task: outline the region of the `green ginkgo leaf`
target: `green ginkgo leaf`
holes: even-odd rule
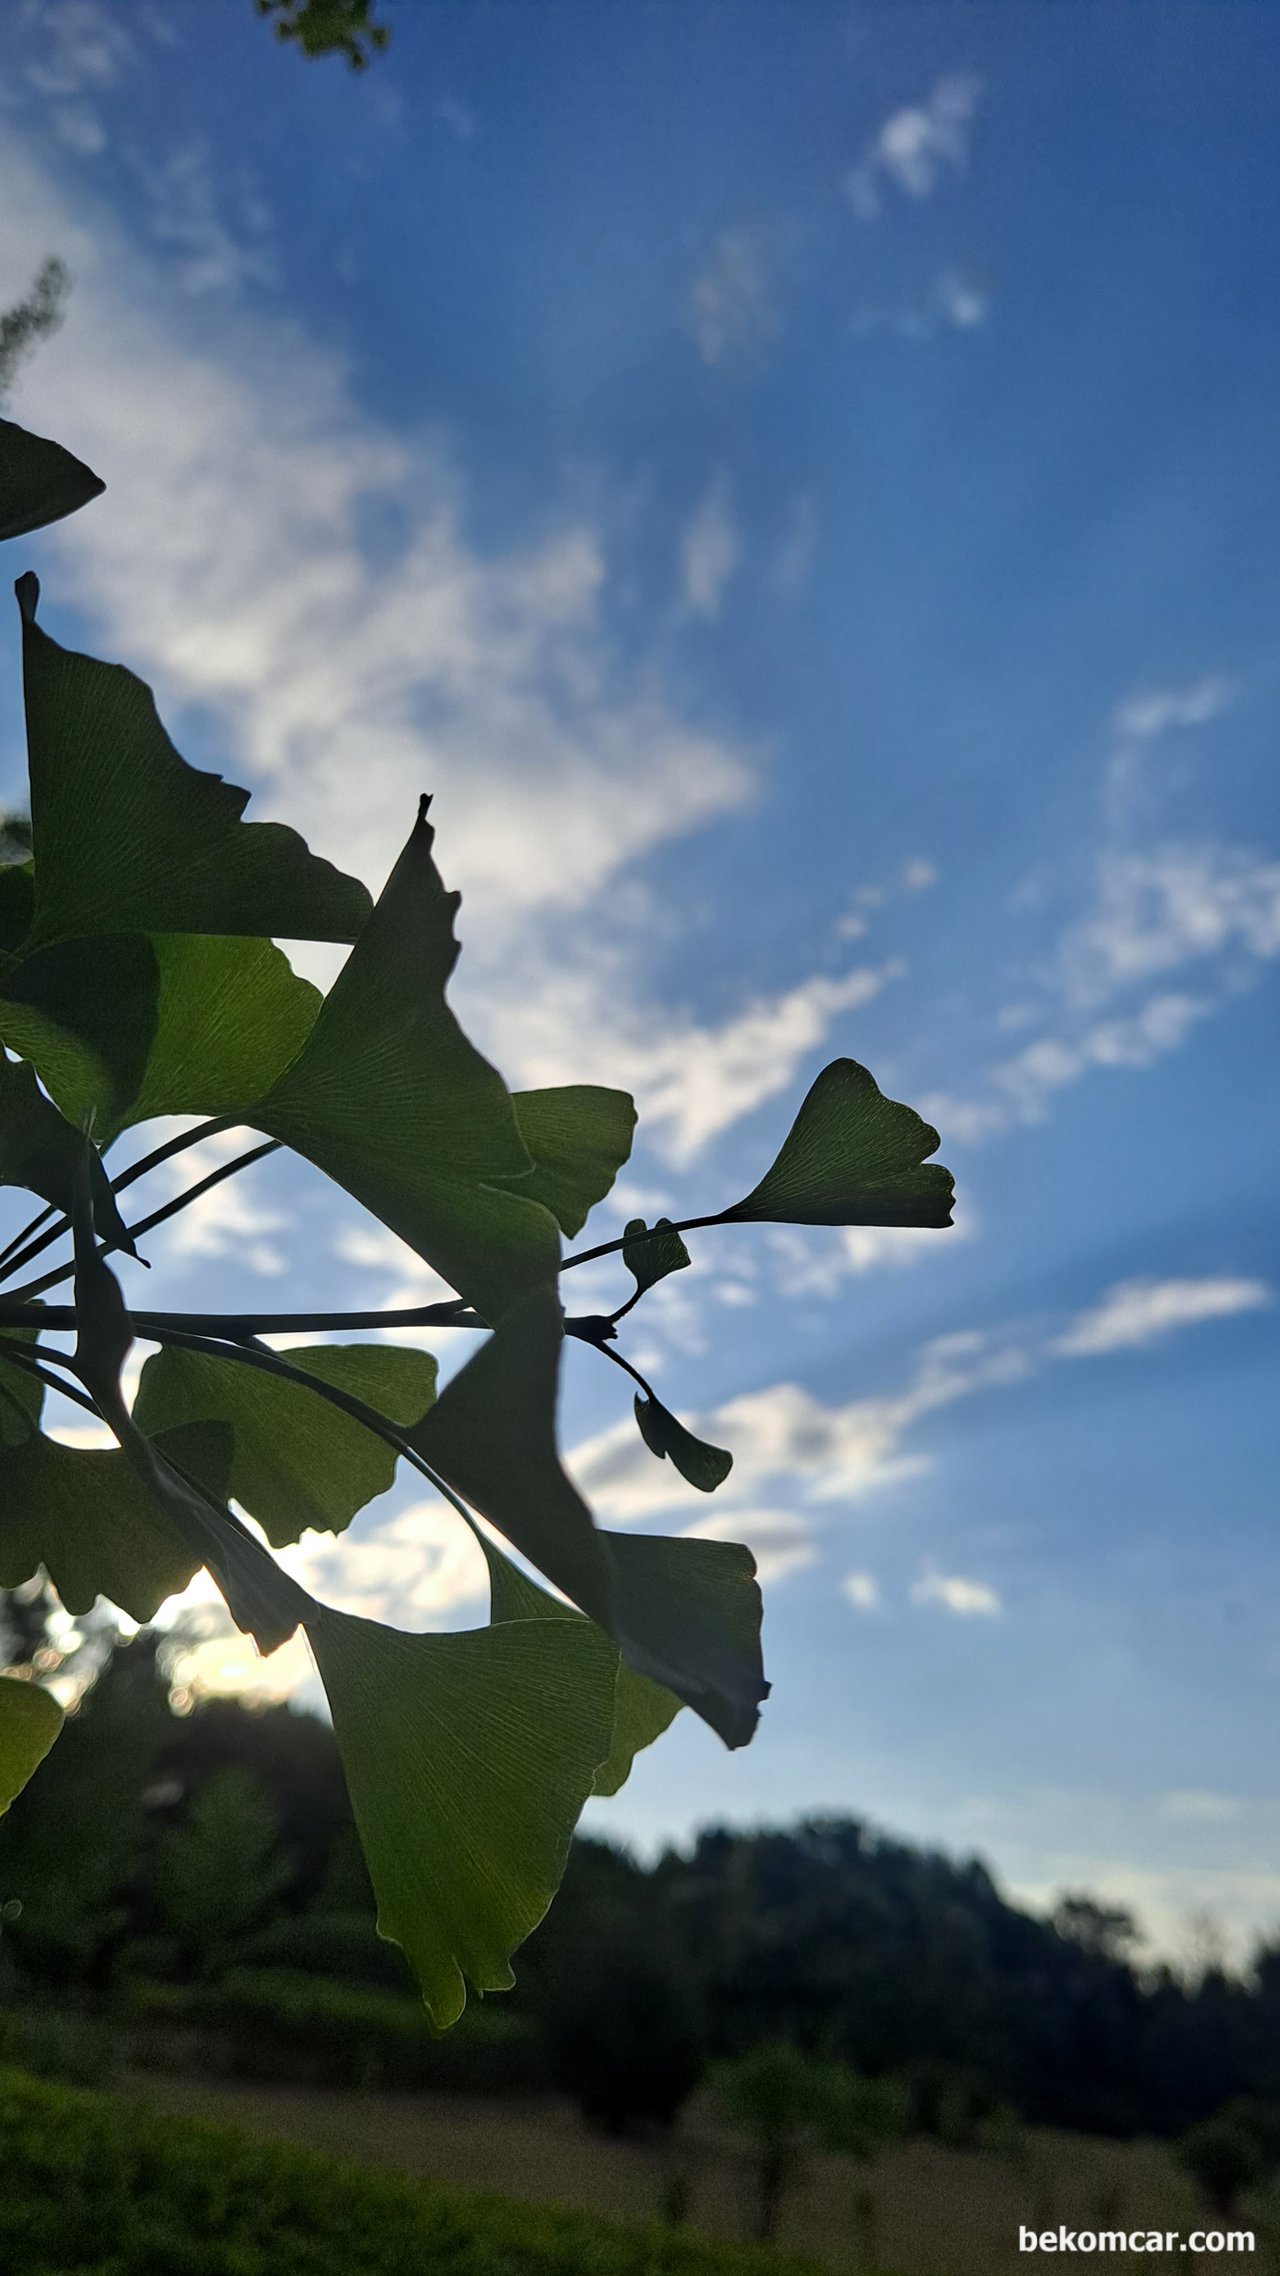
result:
[[[71,514],[102,493],[106,484],[62,445],[31,433],[8,420],[0,419],[0,539],[20,537]]]
[[[655,1741],[668,1728],[683,1704],[675,1694],[632,1669],[615,1649],[614,1715],[609,1755],[596,1772],[591,1793],[598,1798],[611,1798],[626,1783],[636,1755]],[[585,1617],[570,1605],[539,1587],[487,1539],[481,1541],[489,1567],[492,1622],[539,1619],[581,1622]]]
[[[423,800],[417,824],[355,949],[326,998],[303,1051],[251,1116],[255,1125],[307,1157],[394,1230],[489,1320],[497,1320],[534,1285],[554,1282],[559,1260],[559,1233],[552,1213],[518,1189],[533,1167],[506,1084],[464,1035],[444,995],[458,952],[453,926],[459,896],[445,891],[431,855],[433,836]]]
[[[325,1610],[312,1617],[307,1630],[326,1691],[364,1853],[377,1897],[379,1931],[405,1950],[437,2030],[447,2028],[463,2011],[468,1981],[479,1993],[511,1987],[511,1954],[541,1921],[562,1878],[574,1827],[612,1742],[615,1654],[593,1623],[528,1619],[461,1633],[408,1635],[351,1615]]]
[[[638,1293],[643,1294],[665,1277],[690,1265],[691,1259],[684,1241],[669,1219],[659,1218],[651,1229],[646,1226],[643,1219],[637,1218],[628,1222],[624,1230],[623,1261],[635,1279]]]
[[[884,1097],[867,1069],[847,1058],[830,1063],[816,1078],[773,1165],[749,1195],[721,1215],[723,1221],[947,1227],[951,1223],[955,1181],[948,1169],[927,1160],[940,1144],[939,1134],[911,1108]]]
[[[723,1483],[732,1468],[733,1457],[729,1451],[700,1440],[651,1392],[646,1395],[637,1394],[634,1401],[636,1419],[645,1442],[658,1458],[668,1458],[686,1480],[700,1491],[711,1492]]]
[[[68,1118],[80,1124],[92,1113],[95,1134],[102,1142],[134,1124],[166,1114],[221,1116],[245,1112],[267,1091],[304,1045],[321,1001],[319,991],[295,974],[283,953],[268,941],[169,934],[66,942],[24,959],[0,986],[0,1038],[35,1066],[45,1087]]]
[[[31,950],[65,939],[125,932],[233,935],[353,941],[371,906],[365,887],[310,853],[297,833],[283,825],[241,821],[249,793],[188,765],[177,753],[159,719],[150,689],[130,671],[64,649],[36,623],[37,580],[29,573],[17,581],[24,636],[24,675],[36,892]]]
[[[178,1528],[125,1454],[118,1449],[66,1446],[36,1431],[17,1444],[0,1446],[0,1490],[5,1517],[0,1529],[0,1587],[17,1588],[45,1567],[66,1611],[77,1617],[87,1614],[101,1597],[140,1623],[151,1621],[165,1599],[183,1590],[205,1558]],[[208,1478],[227,1478],[233,1441],[229,1426],[204,1424],[167,1433],[157,1441],[158,1452]]]
[[[392,1485],[398,1460],[394,1449],[346,1413],[300,1385],[222,1357],[170,1347],[146,1361],[133,1411],[135,1421],[148,1435],[179,1423],[214,1419],[234,1430],[234,1451],[227,1480],[209,1480],[219,1501],[229,1492],[260,1523],[274,1547],[295,1542],[306,1528],[340,1532],[361,1508]],[[389,1344],[307,1346],[288,1351],[288,1364],[363,1401],[397,1425],[412,1425],[426,1413],[435,1396],[436,1362],[428,1353]]]
[[[5,1812],[36,1770],[58,1736],[63,1720],[62,1710],[48,1692],[35,1683],[8,1675],[0,1675],[0,1816]]]

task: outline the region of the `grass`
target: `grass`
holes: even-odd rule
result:
[[[749,2233],[751,2198],[741,2150],[704,2101],[694,2102],[674,2142],[612,2141],[588,2133],[570,2108],[554,2102],[504,2103],[423,2095],[336,2095],[306,2088],[208,2084],[150,2076],[127,2079],[125,2090],[174,2115],[216,2118],[265,2138],[326,2150],[374,2166],[533,2203],[553,2203],[642,2220],[660,2218],[677,2172],[687,2178],[687,2216],[692,2229],[714,2239],[740,2239]],[[1018,2226],[1190,2229],[1210,2224],[1165,2146],[1152,2143],[1123,2144],[1038,2130],[1023,2136],[1019,2160],[918,2141],[893,2150],[870,2170],[836,2157],[818,2157],[783,2213],[779,2244],[851,2276],[871,2266],[900,2276],[1003,2276],[1004,2270],[1044,2271],[1050,2258],[1018,2252]],[[1254,2207],[1233,2225],[1258,2228],[1258,2249],[1249,2257],[1070,2255],[1069,2266],[1083,2276],[1124,2269],[1198,2276],[1209,2270],[1280,2271],[1263,2228],[1266,2208]]]

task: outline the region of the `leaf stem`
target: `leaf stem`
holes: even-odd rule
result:
[[[56,1204],[49,1204],[34,1217],[12,1238],[0,1253],[0,1274],[9,1266],[9,1260],[45,1226],[50,1218],[61,1214]]]
[[[7,1277],[23,1269],[52,1244],[71,1230],[70,1220],[63,1212],[50,1208],[42,1212],[0,1255],[0,1275]],[[111,1181],[113,1191],[119,1193],[156,1167],[180,1152],[226,1129],[236,1127],[236,1118],[228,1115],[209,1119],[167,1141]],[[51,1215],[57,1215],[58,1223],[39,1231]],[[201,1189],[189,1189],[181,1207]]]
[[[93,1400],[81,1389],[65,1383],[45,1364],[21,1347],[15,1348],[6,1337],[0,1345],[0,1351],[5,1362],[39,1378],[44,1384],[97,1417],[99,1411]],[[70,1368],[72,1363],[68,1356],[49,1354],[51,1358],[61,1358],[62,1364]]]
[[[723,1211],[718,1213],[693,1217],[671,1224],[665,1223],[645,1228],[642,1233],[626,1235],[575,1254],[563,1260],[560,1269],[563,1272],[590,1261],[619,1252],[624,1248],[643,1241],[735,1221],[730,1211]]]
[[[129,1237],[134,1240],[152,1230],[231,1176],[277,1150],[280,1141],[268,1140],[218,1168],[126,1230]],[[38,1280],[14,1292],[13,1302],[30,1302],[45,1292],[73,1277],[75,1266],[70,1263],[51,1271]],[[118,1240],[105,1242],[98,1251],[100,1258],[109,1255],[123,1244]]]

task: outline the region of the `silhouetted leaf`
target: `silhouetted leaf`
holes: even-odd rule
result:
[[[63,943],[25,959],[0,987],[0,1037],[36,1066],[44,1085],[69,1119],[79,1123],[92,1110],[95,1134],[103,1142],[128,1126],[165,1114],[225,1115],[245,1111],[259,1099],[303,1047],[321,1000],[319,992],[293,972],[286,957],[267,940],[170,935],[127,935]]]
[[[659,1218],[653,1228],[646,1228],[644,1219],[638,1218],[628,1221],[624,1232],[623,1261],[636,1280],[638,1291],[642,1294],[667,1276],[690,1265],[691,1259],[682,1237],[667,1218]]]
[[[29,574],[17,581],[24,633],[24,668],[37,912],[30,949],[64,939],[122,932],[200,934],[353,940],[366,920],[370,901],[363,885],[309,853],[298,833],[280,824],[241,822],[248,793],[184,762],[159,721],[150,689],[131,672],[64,649],[36,625],[37,580]]]
[[[416,826],[369,923],[322,1006],[303,1052],[252,1114],[254,1124],[306,1156],[393,1229],[489,1320],[496,1320],[533,1285],[554,1280],[560,1253],[555,1219],[537,1202],[492,1181],[521,1178],[532,1167],[509,1095],[499,1074],[468,1041],[445,1000],[445,985],[459,952],[452,926],[459,896],[445,892],[431,856],[433,835],[423,802]]]
[[[760,1704],[769,1694],[761,1657],[762,1604],[753,1556],[742,1544],[615,1531],[603,1535],[614,1573],[625,1647],[633,1665],[659,1686],[676,1691],[732,1748],[747,1745],[755,1732]]]
[[[480,1992],[510,1987],[510,1956],[544,1916],[563,1873],[572,1832],[611,1740],[615,1654],[589,1621],[523,1620],[455,1634],[407,1635],[347,1614],[324,1610],[310,1619],[308,1632],[329,1701],[360,1836],[378,1901],[378,1929],[405,1949],[437,2029],[453,2023],[465,2005],[467,1980]]]
[[[722,1484],[732,1468],[732,1453],[696,1438],[654,1395],[644,1396],[637,1394],[634,1402],[636,1418],[645,1442],[656,1456],[669,1459],[684,1478],[700,1491],[710,1492]]]
[[[550,1209],[564,1234],[575,1236],[593,1207],[610,1191],[618,1171],[629,1157],[636,1118],[634,1103],[627,1093],[595,1086],[578,1085],[512,1094],[512,1102],[520,1134],[535,1165],[532,1174],[519,1179],[514,1190]]]
[[[49,1751],[59,1733],[63,1719],[62,1710],[48,1692],[33,1682],[2,1674],[0,1678],[0,1816],[8,1808]]]
[[[299,1385],[228,1359],[171,1347],[146,1361],[133,1411],[136,1423],[148,1434],[177,1423],[216,1418],[234,1429],[234,1450],[228,1483],[214,1484],[219,1501],[229,1492],[259,1521],[274,1547],[295,1541],[306,1528],[339,1532],[367,1502],[393,1484],[397,1458],[393,1449],[350,1416]],[[288,1351],[288,1364],[364,1401],[397,1424],[412,1425],[427,1411],[435,1395],[436,1361],[425,1352],[384,1344],[306,1346]]]
[[[40,1092],[30,1067],[8,1060],[0,1051],[0,1184],[19,1185],[70,1215],[86,1155],[86,1141]],[[132,1248],[100,1159],[92,1148],[87,1150],[94,1227],[101,1238]]]
[[[925,1159],[940,1145],[938,1133],[909,1107],[885,1098],[867,1069],[847,1058],[830,1063],[816,1078],[771,1169],[747,1197],[722,1214],[725,1221],[944,1227],[951,1223],[955,1183],[949,1170]]]
[[[69,515],[102,493],[106,484],[62,445],[31,433],[8,420],[0,419],[0,539],[19,537]]]

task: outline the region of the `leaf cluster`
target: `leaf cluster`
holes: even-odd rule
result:
[[[18,578],[30,790],[30,852],[0,871],[0,1182],[28,1189],[45,1207],[0,1259],[0,1586],[15,1587],[43,1568],[73,1614],[105,1597],[142,1622],[204,1566],[239,1626],[267,1653],[304,1629],[328,1696],[384,1934],[404,1946],[438,2028],[460,2015],[467,1991],[508,1987],[511,1955],[552,1901],[582,1804],[621,1786],[635,1756],[689,1706],[732,1748],[750,1741],[765,1694],[754,1561],[735,1543],[601,1529],[562,1464],[556,1431],[561,1357],[570,1332],[634,1378],[642,1440],[702,1493],[723,1484],[732,1454],[698,1439],[615,1348],[619,1323],[663,1277],[689,1264],[683,1232],[732,1222],[946,1225],[953,1182],[931,1157],[938,1134],[849,1059],[820,1073],[771,1167],[742,1200],[679,1225],[632,1220],[620,1240],[563,1255],[628,1158],[636,1114],[629,1096],[590,1084],[514,1093],[461,1027],[448,999],[459,897],[440,878],[426,797],[378,902],[283,825],[245,820],[246,792],[184,761],[134,673],[62,646],[39,621],[39,586],[29,571]],[[184,1314],[127,1306],[110,1260],[212,1184],[281,1148],[307,1160],[414,1250],[455,1293],[410,1319],[475,1332],[479,1348],[439,1394],[433,1355],[382,1341],[349,1341],[350,1316]],[[339,1533],[404,1463],[429,1482],[480,1542],[491,1578],[490,1621],[463,1634],[412,1634],[317,1601],[273,1556],[309,1528]],[[94,498],[99,479],[62,447],[0,421],[0,533],[16,537]],[[9,1679],[0,1690],[0,1807],[19,1789],[55,1736],[58,1711],[44,1692]],[[126,1222],[121,1198],[188,1143],[243,1126],[259,1141],[162,1206]],[[617,1251],[635,1286],[613,1314],[566,1320],[560,1282],[577,1263]],[[326,996],[295,975],[280,940],[349,943],[351,952]],[[44,1426],[49,1388],[108,1425],[115,1446],[64,1445]],[[204,1118],[113,1171],[114,1148],[129,1133],[165,1117]],[[135,1337],[154,1347],[131,1403],[121,1377]],[[324,1339],[282,1354],[263,1337],[302,1325]],[[65,1240],[73,1253],[20,1277]]]

